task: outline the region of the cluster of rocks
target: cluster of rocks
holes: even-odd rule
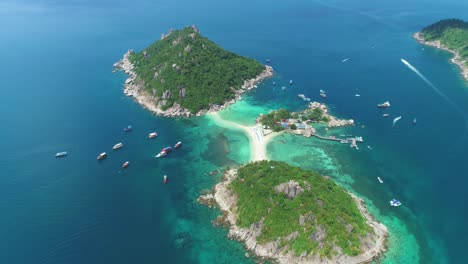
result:
[[[313,110],[316,109],[320,109],[323,111],[323,115],[327,117],[329,119],[328,126],[329,127],[334,127],[353,126],[354,124],[354,120],[352,119],[347,120],[343,119],[338,119],[328,113],[328,109],[326,105],[318,102],[313,102],[309,103],[309,108]]]
[[[304,190],[300,185],[300,184],[296,182],[291,180],[291,181],[285,183],[279,184],[279,185],[275,187],[275,191],[280,193],[284,193],[287,197],[289,199],[293,199],[299,195],[300,194],[304,192]]]

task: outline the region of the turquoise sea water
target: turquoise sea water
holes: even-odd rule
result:
[[[458,17],[467,20],[468,2],[459,0],[444,1],[426,0],[410,1],[273,1],[160,1],[25,1],[0,2],[0,81],[1,152],[0,157],[0,263],[252,263],[239,243],[226,239],[227,230],[213,228],[210,222],[219,213],[196,204],[195,199],[204,190],[211,189],[221,175],[209,176],[209,171],[248,162],[248,138],[240,132],[216,126],[209,118],[169,119],[153,116],[122,94],[123,73],[112,73],[112,66],[128,48],[141,50],[169,29],[196,23],[205,35],[229,50],[261,60],[271,58],[276,75],[245,96],[242,101],[221,113],[221,117],[249,125],[259,112],[282,107],[297,110],[306,106],[295,96],[301,92],[318,101],[318,89],[325,89],[329,95],[326,101],[337,116],[356,119],[360,126],[327,132],[331,134],[354,134],[364,136],[365,142],[358,152],[348,146],[288,135],[278,136],[268,147],[270,157],[320,171],[365,199],[376,218],[390,228],[389,251],[376,263],[467,263],[463,250],[468,241],[466,183],[468,136],[466,128],[468,109],[468,90],[456,67],[448,62],[450,54],[420,45],[410,38],[411,33],[441,18]],[[399,61],[405,58],[430,80],[449,100],[451,104]],[[181,139],[185,145],[164,159],[157,160],[152,157],[163,147],[174,144]],[[390,119],[384,119],[375,105],[386,100],[391,100]],[[387,202],[393,198],[401,199],[403,206],[391,209]],[[103,151],[110,153],[108,159],[96,163],[96,155]],[[52,158],[57,151],[69,151],[70,155],[63,159]],[[116,153],[110,150],[116,142],[124,142],[124,148]],[[152,142],[145,137],[155,129],[160,135]],[[394,128],[391,124],[391,118],[400,115],[404,117]],[[133,124],[134,132],[123,134],[121,128]],[[130,168],[123,172],[120,167],[125,160],[131,160]],[[162,185],[163,174],[169,175],[169,185]],[[377,182],[377,175],[384,179],[384,185]],[[415,116],[418,121],[417,126],[410,123]],[[290,78],[295,85],[286,85]],[[280,91],[285,84],[288,91]]]

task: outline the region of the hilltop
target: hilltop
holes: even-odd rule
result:
[[[468,81],[468,22],[458,19],[445,19],[437,22],[426,27],[420,32],[415,33],[413,37],[423,44],[446,50],[451,52],[455,55],[452,62],[458,65],[462,70],[462,74]]]
[[[271,76],[273,72],[271,66],[265,66],[253,59],[241,56],[223,49],[216,44],[200,34],[199,30],[194,25],[178,30],[172,30],[167,34],[163,34],[161,39],[152,44],[141,52],[135,52],[131,50],[125,54],[123,60],[113,65],[119,69],[124,70],[129,76],[125,83],[125,94],[134,97],[142,105],[158,114],[169,116],[180,116],[201,115],[209,111],[216,111],[223,108],[232,103],[245,91],[254,87],[256,83]]]
[[[385,226],[375,221],[367,212],[362,200],[347,192],[328,178],[314,172],[291,166],[283,162],[269,161],[260,161],[245,165],[237,170],[229,170],[225,175],[225,181],[216,185],[214,193],[200,197],[200,202],[210,205],[214,199],[224,214],[218,222],[225,222],[230,226],[229,237],[245,242],[247,248],[258,256],[282,263],[358,263],[369,262],[385,250],[384,243],[388,232]]]

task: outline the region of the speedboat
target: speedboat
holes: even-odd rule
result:
[[[349,143],[349,141],[347,140],[341,140],[340,143],[345,144]]]
[[[384,117],[388,117],[389,115],[390,114],[386,113],[382,115]]]
[[[355,94],[356,97],[360,97],[360,94]]]
[[[289,83],[291,86],[293,84],[293,80],[290,80]]]
[[[270,63],[271,62],[271,58],[270,60],[269,58],[265,60],[267,62],[265,63]]]
[[[152,139],[153,138],[157,137],[158,134],[155,132],[151,132],[150,134],[149,132],[148,138]]]
[[[167,155],[167,153],[163,151],[162,151],[155,156],[157,158],[163,157]]]
[[[298,97],[302,99],[306,98],[305,97],[305,95],[303,94],[298,94]]]
[[[394,207],[397,207],[401,205],[401,202],[395,199],[393,199],[390,201],[390,205]]]
[[[284,87],[283,85],[281,89],[283,90],[281,91],[283,91],[287,90],[286,89],[285,85]]]
[[[310,100],[311,102],[311,99],[306,97],[304,99],[303,97],[303,101],[309,102]]]
[[[163,183],[166,184],[168,183],[168,180],[167,175],[164,175],[163,179]]]
[[[129,161],[125,161],[127,162],[123,163],[122,168],[127,168],[129,165],[130,164]]]
[[[97,156],[97,160],[102,160],[106,158],[107,156],[106,152],[104,152],[102,153]]]
[[[413,124],[416,124],[417,121],[415,117],[413,120]]]
[[[325,94],[325,91],[321,89],[319,92]]]
[[[174,147],[175,148],[179,148],[182,144],[183,143],[179,141],[179,142],[176,143]]]
[[[322,98],[326,98],[327,97],[325,93],[320,93],[320,95]]]
[[[370,150],[372,150],[371,146],[368,145],[367,148]]]
[[[118,143],[113,146],[113,150],[117,150],[123,147],[123,144],[122,143]]]
[[[166,147],[161,150],[161,152],[165,152],[168,153],[172,151],[172,147],[168,146],[170,147]]]
[[[390,105],[389,101],[387,101],[383,103],[376,105],[380,108],[386,108],[390,107]]]
[[[378,181],[381,183],[383,183],[383,180],[379,177],[377,177]]]
[[[122,130],[125,132],[129,132],[132,131],[132,126],[130,125],[126,127]]]
[[[66,152],[59,152],[55,154],[55,157],[59,158],[67,156],[69,154]]]

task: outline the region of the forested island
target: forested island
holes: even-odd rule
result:
[[[198,200],[206,204],[216,203],[224,213],[217,222],[226,222],[230,228],[229,233],[230,237],[244,242],[248,250],[252,251],[255,255],[281,263],[361,263],[371,261],[385,250],[385,239],[388,233],[385,226],[375,221],[368,213],[362,200],[347,192],[327,177],[314,172],[291,166],[283,162],[271,161],[258,161],[246,165],[236,170],[232,169],[226,172],[224,181],[215,186],[214,194],[206,194]]]
[[[468,22],[458,19],[444,19],[426,27],[420,32],[415,33],[413,37],[423,44],[452,52],[455,56],[451,61],[459,66],[465,79],[468,80]]]
[[[128,51],[120,62],[113,64],[115,68],[125,71],[129,78],[125,82],[125,92],[128,96],[132,96],[142,105],[157,114],[168,116],[182,116],[201,115],[207,112],[220,110],[233,103],[245,91],[254,87],[257,82],[273,75],[272,67],[263,65],[256,60],[241,56],[223,49],[213,42],[201,35],[197,27],[189,26],[179,30],[172,30],[167,34],[163,34],[161,39],[140,52]]]

